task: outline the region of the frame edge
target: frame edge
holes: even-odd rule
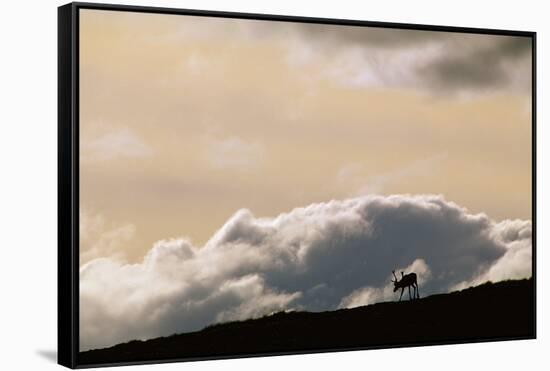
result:
[[[58,266],[57,303],[58,307],[57,328],[57,363],[70,368],[76,368],[76,357],[78,349],[78,329],[77,312],[78,288],[75,276],[76,269],[74,243],[75,239],[74,226],[74,212],[75,208],[74,195],[75,177],[73,140],[75,132],[75,71],[75,7],[73,3],[58,7],[58,132]]]
[[[537,233],[537,162],[537,80],[537,33],[533,32],[531,36],[532,46],[532,57],[531,76],[532,80],[531,93],[531,112],[532,130],[531,134],[532,142],[531,146],[532,156],[532,164],[531,162],[532,174],[531,178],[532,186],[532,211],[531,219],[532,223],[532,235],[531,239],[532,245],[532,259],[533,297],[533,338],[537,340],[537,316],[538,312],[537,307],[538,302],[537,297],[537,242],[538,238]]]
[[[288,15],[282,14],[242,12],[218,10],[206,10],[186,8],[180,8],[140,5],[134,5],[111,3],[102,3],[78,2],[71,3],[76,7],[80,9],[102,10],[109,11],[121,11],[142,13],[198,16],[220,18],[230,18],[250,20],[258,20],[303,23],[312,23],[328,25],[336,25],[370,27],[376,27],[400,29],[427,31],[433,31],[501,35],[526,37],[530,37],[536,32],[528,30],[516,30],[489,28],[473,27],[451,26],[429,24],[396,22],[376,21],[354,19]]]

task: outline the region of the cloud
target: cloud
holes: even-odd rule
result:
[[[253,169],[259,165],[263,158],[264,154],[263,146],[258,142],[254,142],[248,141],[236,136],[231,136],[223,138],[210,138],[208,139],[206,156],[211,166],[220,169],[245,170]]]
[[[333,25],[309,23],[285,22],[246,22],[238,29],[250,36],[255,35],[255,38],[264,40],[268,37],[283,37],[287,40],[294,39],[300,39],[319,49],[331,50],[353,46],[358,47],[372,47],[388,49],[395,49],[420,46],[447,39],[455,34],[447,32],[440,32],[391,28]]]
[[[131,242],[135,235],[135,226],[129,223],[118,225],[110,225],[101,214],[96,214],[83,207],[80,212],[79,217],[79,238],[80,242],[79,259],[81,265],[96,258],[108,256],[112,259],[125,259],[122,247]]]
[[[490,281],[495,282],[507,279],[517,279],[532,276],[532,229],[530,221],[518,220],[505,220],[494,225],[492,231],[492,238],[504,244],[507,249],[505,253],[499,260],[483,273],[471,280],[459,283],[452,289],[460,289],[485,282]]]
[[[437,94],[446,93],[487,93],[497,89],[527,93],[531,88],[531,39],[527,37],[457,33],[370,27],[351,27],[309,24],[288,24],[286,32],[286,38],[293,41],[289,43],[289,60],[292,65],[307,68],[322,61],[328,64],[326,76],[349,86],[413,88]],[[273,33],[277,34],[283,32],[274,28]]]
[[[345,185],[348,189],[350,185],[355,188],[354,195],[377,194],[383,193],[387,186],[405,179],[424,176],[432,172],[446,160],[449,155],[445,152],[411,162],[395,170],[377,175],[369,175],[364,166],[359,163],[350,163],[341,167],[336,176],[336,182],[340,185]]]
[[[145,143],[136,133],[127,128],[123,128],[108,132],[103,134],[90,140],[83,142],[81,146],[81,159],[85,161],[92,162],[105,161],[120,158],[141,158],[151,156],[153,152],[152,148]]]
[[[158,241],[140,263],[128,264],[109,258],[95,259],[82,266],[80,272],[80,349],[102,347],[133,339],[142,339],[199,329],[211,323],[259,316],[282,310],[299,310],[322,311],[397,298],[389,293],[391,270],[415,270],[419,275],[421,296],[448,291],[464,282],[478,282],[486,278],[497,279],[526,277],[531,274],[530,249],[530,221],[509,221],[495,222],[482,213],[474,215],[458,205],[435,195],[396,195],[392,196],[367,196],[312,204],[271,218],[257,218],[247,209],[238,210],[203,247],[195,246],[186,238]]]
[[[419,75],[436,89],[445,91],[452,90],[490,90],[512,88],[529,91],[531,87],[531,38],[517,37],[494,36],[489,40],[480,39],[484,42],[473,42],[467,43],[463,41],[448,42],[445,48],[445,53],[438,56],[418,70]],[[522,80],[518,81],[518,70],[522,75]]]
[[[511,91],[525,94],[531,91],[531,56],[532,46],[531,37],[419,30],[396,28],[349,26],[291,22],[270,22],[251,20],[208,20],[208,27],[204,27],[206,20],[199,18],[189,18],[181,29],[186,31],[172,36],[185,41],[193,39],[199,42],[218,38],[222,35],[236,42],[276,46],[286,50],[288,64],[301,70],[308,76],[319,73],[326,78],[351,87],[381,87],[413,89],[432,94],[490,93],[496,91]],[[193,71],[197,61],[193,57],[190,61]]]

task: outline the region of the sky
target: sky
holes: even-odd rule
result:
[[[294,23],[90,10],[80,10],[80,325],[82,350],[198,329],[210,323],[259,316],[282,310],[328,310],[394,299],[390,281],[392,269],[418,272],[422,294],[453,290],[486,281],[531,276],[531,39],[524,37]]]

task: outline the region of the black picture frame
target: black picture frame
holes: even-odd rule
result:
[[[243,13],[107,4],[74,2],[58,7],[58,336],[58,363],[69,368],[78,368],[173,362],[295,354],[419,346],[527,339],[536,339],[536,225],[536,96],[536,32],[399,23],[375,22],[371,21]],[[149,360],[145,361],[87,364],[80,362],[79,356],[79,154],[79,14],[80,9],[106,10],[120,12],[133,12],[246,19],[254,20],[311,23],[331,25],[374,27],[496,35],[522,36],[532,39],[532,104],[531,108],[532,136],[532,217],[533,329],[532,336],[459,341],[420,341],[409,343],[374,346],[276,352],[267,352],[232,355]]]

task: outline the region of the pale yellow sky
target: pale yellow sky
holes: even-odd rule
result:
[[[80,153],[81,241],[81,263],[94,257],[119,254],[135,262],[159,239],[187,236],[200,246],[239,208],[248,208],[257,216],[272,216],[317,201],[340,199],[368,193],[437,193],[475,212],[483,212],[497,220],[512,218],[531,219],[531,179],[530,40],[510,37],[254,21],[90,10],[80,10]]]

